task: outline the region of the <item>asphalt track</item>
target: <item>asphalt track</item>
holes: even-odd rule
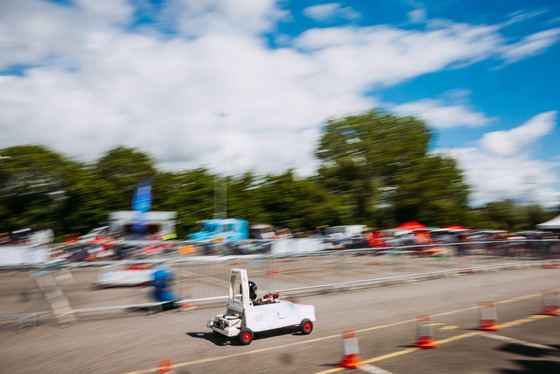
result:
[[[560,317],[544,316],[541,291],[559,287],[560,269],[534,268],[467,274],[462,276],[319,295],[300,297],[297,301],[315,305],[317,317],[313,332],[306,336],[289,329],[268,333],[257,334],[250,346],[243,346],[213,334],[205,326],[206,319],[223,311],[223,306],[200,307],[191,311],[170,311],[150,316],[145,312],[115,311],[80,316],[77,324],[60,329],[52,317],[40,317],[38,327],[18,334],[15,323],[0,323],[0,366],[3,373],[158,373],[157,362],[170,358],[174,373],[327,373],[345,371],[336,366],[344,356],[341,332],[347,329],[355,329],[364,366],[354,372],[385,373],[486,373],[519,374],[560,372]],[[417,314],[431,314],[434,337],[441,347],[424,351],[414,347],[417,337]],[[493,301],[502,331],[486,333],[476,329],[480,325],[479,301]],[[17,282],[17,275],[2,275],[0,279],[3,295],[15,287],[9,282]],[[16,298],[2,298],[2,306],[8,307],[23,297],[20,293]],[[87,270],[73,270],[74,279],[86,278]],[[69,289],[71,302],[85,292]],[[30,293],[27,303],[40,303],[40,296]],[[95,298],[107,295],[104,290],[87,296]],[[223,280],[220,276],[214,283],[221,285]]]

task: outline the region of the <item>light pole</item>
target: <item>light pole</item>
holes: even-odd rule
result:
[[[219,119],[227,118],[231,115],[221,110],[213,110],[212,115],[217,118],[215,128],[216,126],[216,158],[214,188],[214,218],[227,218],[227,157],[224,162],[226,175],[225,179],[221,178],[218,171],[220,160],[218,156],[220,148],[219,146],[220,142]],[[227,154],[227,146],[224,145],[224,149]],[[227,135],[227,131],[224,131],[223,137]],[[223,127],[227,130],[227,125]]]

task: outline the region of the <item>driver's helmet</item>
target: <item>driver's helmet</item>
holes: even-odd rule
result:
[[[255,282],[251,281],[249,281],[249,287],[250,295],[250,299],[253,300],[257,298],[257,286]]]

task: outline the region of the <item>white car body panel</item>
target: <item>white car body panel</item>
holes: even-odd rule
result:
[[[152,281],[153,277],[154,269],[150,269],[148,270],[127,270],[111,271],[103,273],[99,275],[96,281],[96,285],[100,287],[134,286],[146,284]]]
[[[307,319],[311,321],[315,321],[315,311],[313,305],[298,304],[288,301],[281,300],[277,302],[269,304],[252,306],[245,310],[246,326],[255,332],[259,332],[291,326],[299,325],[302,320]]]

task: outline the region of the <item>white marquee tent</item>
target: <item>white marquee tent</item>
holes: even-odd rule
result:
[[[560,215],[550,220],[536,225],[537,230],[538,229],[545,230],[560,229]]]

